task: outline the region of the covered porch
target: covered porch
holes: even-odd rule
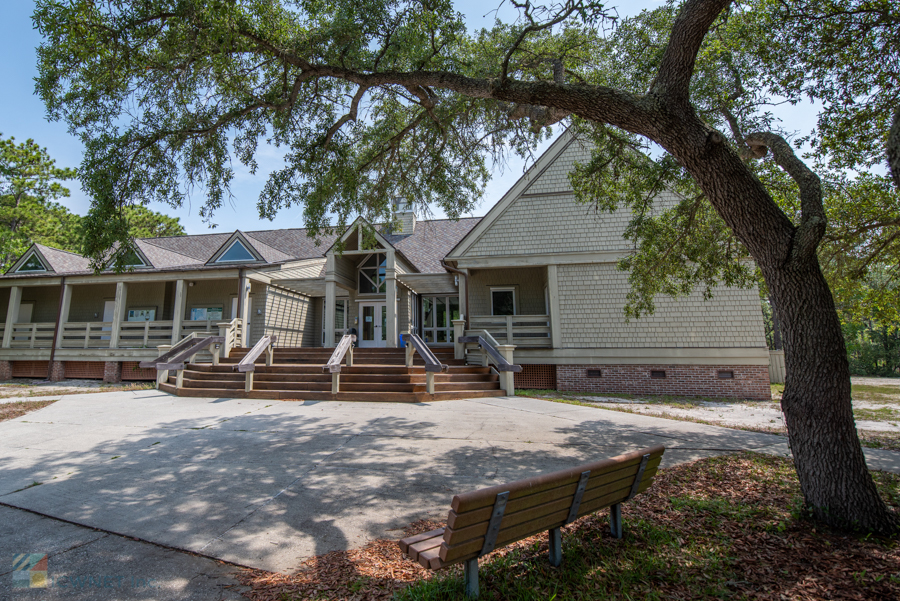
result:
[[[555,286],[551,286],[551,276],[555,280],[555,266],[538,266],[514,268],[468,269],[467,294],[469,311],[466,325],[467,335],[485,331],[501,345],[514,345],[518,348],[553,348],[553,335],[551,297],[555,295]]]
[[[172,279],[137,277],[133,274],[125,274],[122,281],[88,277],[54,278],[50,281],[19,282],[7,288],[8,294],[0,293],[0,309],[7,317],[0,327],[3,333],[0,354],[5,359],[27,358],[34,359],[49,358],[51,349],[67,356],[77,349],[80,356],[102,359],[103,351],[126,349],[144,349],[155,354],[157,346],[172,344],[195,333],[220,331],[223,327],[229,330],[238,346],[250,341],[244,340],[250,315],[250,283],[246,277],[243,287],[237,277],[228,277],[192,274],[191,279]]]

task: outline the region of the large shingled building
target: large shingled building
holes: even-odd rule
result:
[[[515,377],[519,386],[602,392],[692,394],[769,399],[767,351],[758,291],[720,287],[709,302],[698,293],[681,299],[659,298],[655,315],[627,322],[622,311],[628,290],[627,275],[616,269],[616,262],[632,250],[622,236],[628,212],[597,213],[575,202],[568,177],[574,162],[587,160],[589,149],[567,133],[559,138],[482,219],[423,220],[399,205],[393,230],[375,226],[375,236],[361,236],[363,222],[358,220],[339,236],[312,238],[302,228],[140,239],[128,273],[92,272],[85,257],[35,243],[0,280],[0,314],[6,315],[0,354],[0,377],[104,377],[108,380],[154,378],[153,371],[136,369],[137,362],[155,357],[159,345],[172,344],[195,332],[213,332],[229,323],[241,333],[234,344],[249,346],[266,334],[276,335],[278,347],[333,347],[346,333],[356,333],[360,347],[402,346],[401,333],[412,330],[431,346],[460,346],[459,335],[486,332],[501,344],[515,344],[514,361],[525,369]]]

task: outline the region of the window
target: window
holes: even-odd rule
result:
[[[499,316],[516,315],[515,304],[515,289],[511,287],[507,288],[491,288],[491,299],[492,315]]]
[[[337,299],[335,302],[335,338],[334,343],[337,344],[344,335],[348,333],[348,320],[349,300],[345,299]],[[322,336],[323,346],[325,346],[325,333],[326,323],[325,319],[326,311],[326,300],[323,298],[322,315]]]
[[[422,338],[427,343],[447,344],[455,342],[452,321],[460,319],[459,297],[453,296],[451,297],[422,297]]]
[[[46,271],[46,267],[44,265],[34,252],[25,260],[25,262],[15,271],[20,272],[33,272]]]
[[[115,266],[117,261],[120,261],[121,266],[126,268],[131,267],[136,268],[147,267],[147,265],[135,251],[131,250],[118,257],[114,257],[107,266],[108,269],[113,269]]]
[[[666,378],[666,371],[662,370],[651,370],[650,375],[651,379],[661,379]]]
[[[217,263],[222,262],[233,262],[256,261],[256,257],[238,240],[235,240],[233,244],[216,260]]]
[[[386,292],[386,254],[382,253],[375,253],[368,256],[359,267],[358,284],[358,290],[360,294],[382,294]]]
[[[733,370],[718,370],[717,375],[718,379],[734,379],[734,374]]]
[[[602,370],[600,369],[588,369],[586,373],[587,377],[592,378],[598,378],[602,377]]]

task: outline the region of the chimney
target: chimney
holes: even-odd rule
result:
[[[416,218],[412,203],[402,198],[396,198],[393,203],[395,226],[394,235],[413,235],[416,223]]]

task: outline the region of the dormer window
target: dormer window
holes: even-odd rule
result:
[[[359,266],[358,287],[360,294],[378,294],[385,293],[386,289],[386,254],[382,253],[376,253],[368,256],[364,262]]]
[[[41,261],[36,254],[32,252],[30,255],[16,271],[17,273],[21,272],[25,273],[30,272],[42,272],[47,271],[46,266]]]
[[[110,269],[115,268],[117,261],[122,268],[145,268],[149,266],[146,263],[136,251],[130,250],[115,258],[106,267]]]
[[[257,259],[241,242],[240,240],[235,240],[232,244],[216,261],[216,263],[231,262],[239,262],[256,261]]]

